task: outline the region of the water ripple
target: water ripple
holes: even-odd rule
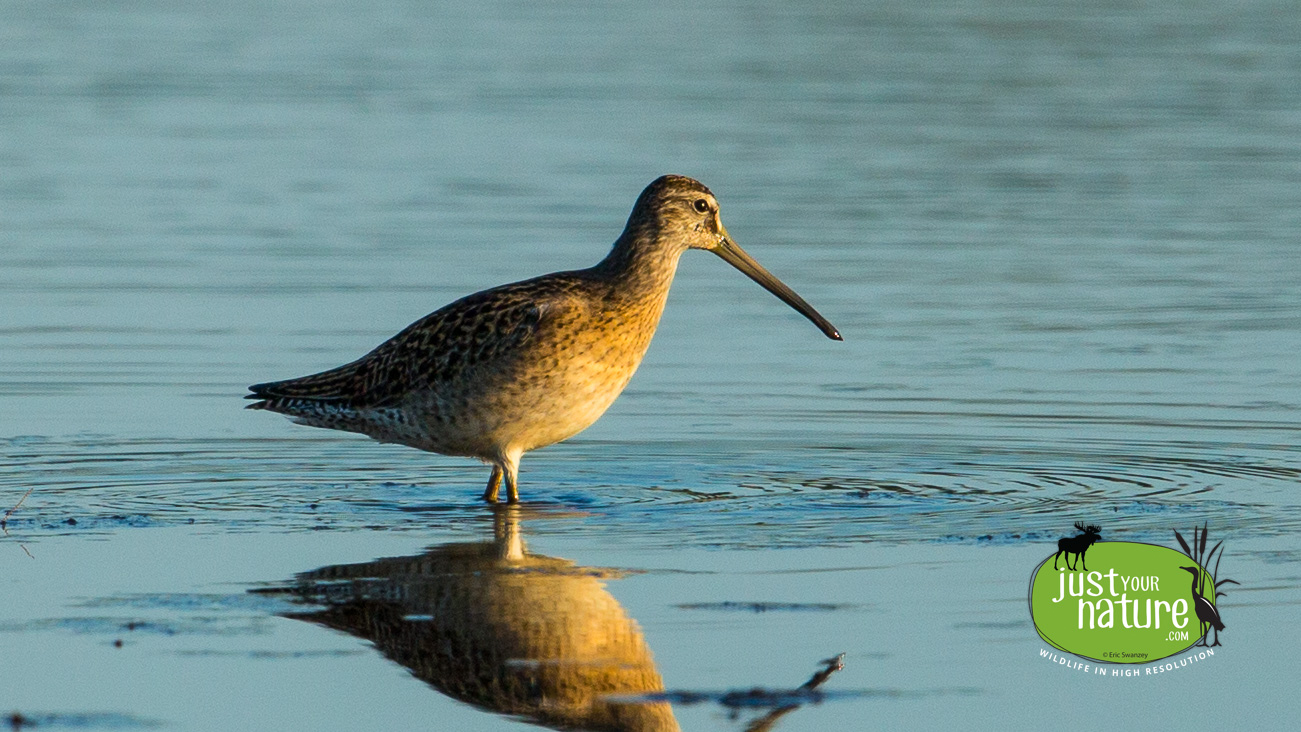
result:
[[[1078,519],[1103,523],[1110,538],[1165,537],[1170,527],[1210,521],[1228,533],[1283,534],[1301,529],[1301,450],[1278,444],[1150,443],[924,435],[880,438],[830,446],[744,441],[621,443],[579,441],[530,456],[524,475],[524,498],[555,515],[536,532],[599,533],[629,529],[628,540],[653,544],[709,546],[816,546],[872,541],[1013,541],[1051,538]],[[92,532],[183,523],[223,530],[321,531],[369,529],[420,530],[432,521],[477,532],[486,518],[477,497],[487,471],[472,464],[348,438],[265,440],[149,440],[88,436],[63,439],[28,437],[0,441],[0,502],[15,503],[29,488],[33,491],[6,523],[12,537]]]

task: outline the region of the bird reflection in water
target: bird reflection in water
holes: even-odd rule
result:
[[[663,693],[663,684],[640,628],[604,586],[604,580],[618,578],[618,571],[580,567],[568,560],[527,553],[520,530],[520,508],[511,504],[495,511],[493,542],[444,544],[419,555],[326,567],[298,575],[293,585],[275,591],[324,608],[288,615],[368,639],[384,654],[445,695],[487,710],[559,729],[666,732],[679,729],[668,701],[616,702],[607,698]]]

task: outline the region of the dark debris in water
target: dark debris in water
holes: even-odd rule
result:
[[[967,543],[974,542],[978,544],[1005,545],[1049,541],[1056,542],[1057,536],[1047,532],[1028,531],[1016,533],[1006,532],[995,534],[984,534],[973,536],[948,535],[938,538],[937,543]]]
[[[820,661],[822,667],[798,688],[772,690],[759,687],[718,692],[704,691],[670,691],[611,699],[631,703],[669,702],[680,705],[715,703],[726,709],[729,718],[735,720],[746,714],[753,715],[746,725],[745,732],[770,732],[782,718],[806,705],[819,704],[825,701],[871,698],[896,699],[918,698],[940,694],[964,694],[979,693],[973,689],[950,689],[915,691],[892,689],[835,690],[826,692],[820,688],[834,674],[844,668],[845,653]]]
[[[68,618],[50,618],[0,624],[0,632],[20,632],[65,631],[77,634],[98,635],[105,634],[119,636],[124,633],[163,636],[192,635],[227,636],[259,635],[269,632],[263,618],[245,618],[239,619],[212,617],[194,617],[179,621],[113,617],[72,617]]]
[[[282,651],[259,650],[241,651],[209,650],[189,650],[177,651],[175,655],[191,657],[234,657],[255,660],[285,660],[329,658],[366,655],[370,652],[366,649],[336,649],[314,650]]]
[[[677,604],[675,608],[687,610],[740,611],[757,613],[772,612],[825,612],[864,609],[861,605],[845,603],[812,603],[724,601],[720,602]]]
[[[980,693],[979,689],[964,687],[937,689],[911,690],[890,688],[845,690],[773,690],[757,687],[745,690],[706,691],[672,690],[658,693],[612,698],[612,702],[645,703],[666,702],[686,706],[712,702],[729,709],[768,709],[807,704],[819,704],[825,701],[841,701],[857,699],[917,699],[945,695],[971,695]]]
[[[48,729],[133,729],[155,728],[161,726],[160,722],[117,713],[28,713],[13,711],[4,717],[4,721],[9,730]]]
[[[272,615],[293,607],[271,596],[242,592],[237,594],[197,593],[147,593],[113,596],[89,599],[78,603],[77,607],[94,608],[123,608],[218,612],[229,611],[245,611],[262,615]]]
[[[629,696],[611,697],[612,701],[631,703],[646,703],[667,702],[686,706],[704,703],[715,703],[734,712],[740,710],[772,710],[769,717],[773,719],[800,706],[831,701],[871,698],[906,699],[943,695],[980,693],[977,689],[965,688],[919,690],[884,689],[824,690],[820,687],[834,674],[843,669],[845,653],[820,661],[821,668],[802,685],[792,689],[768,689],[760,687],[722,691],[704,691],[674,690]],[[767,725],[757,724],[749,727],[767,729]]]
[[[111,514],[99,516],[38,516],[21,520],[10,519],[10,527],[38,528],[47,531],[65,531],[70,529],[83,530],[98,530],[128,528],[142,528],[185,523],[194,523],[194,519],[165,521],[146,514]]]
[[[794,689],[773,691],[756,687],[746,690],[736,690],[721,692],[670,691],[629,696],[611,697],[612,700],[630,703],[670,702],[685,705],[713,701],[732,710],[743,709],[773,709],[776,716],[808,703],[820,703],[829,696],[819,689],[834,673],[843,670],[845,653],[841,653],[820,662],[821,668],[802,685]]]
[[[954,624],[955,629],[1005,630],[1018,630],[1031,627],[1030,620],[1014,620],[1012,621],[989,621],[981,622],[977,621],[961,622]]]

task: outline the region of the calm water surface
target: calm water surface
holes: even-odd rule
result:
[[[1028,2],[659,4],[201,3],[0,3],[0,507],[16,505],[0,547],[0,712],[18,710],[44,727],[496,730],[531,723],[598,727],[597,711],[632,729],[1013,728],[1101,718],[1120,728],[1221,717],[1279,729],[1299,713],[1288,635],[1301,601],[1301,252],[1301,12],[1288,3]],[[239,407],[246,384],[308,373],[353,359],[416,318],[468,292],[549,271],[590,265],[603,256],[644,184],[670,171],[710,184],[737,241],[829,317],[847,339],[837,344],[713,256],[686,254],[656,341],[633,383],[602,421],[570,442],[528,455],[522,465],[523,512],[496,517],[476,501],[488,470],[473,463],[316,431]],[[1078,519],[1102,524],[1105,538],[1162,542],[1207,521],[1240,587],[1223,600],[1225,645],[1213,659],[1155,679],[1088,681],[1044,661],[1023,600],[1029,572]],[[571,688],[570,666],[606,685],[544,713],[520,697],[455,686],[461,678],[523,679],[521,667],[558,669],[548,683]],[[846,665],[825,682],[826,699],[772,716],[782,701],[738,709],[719,702],[727,690],[794,689],[841,651]],[[607,700],[663,691],[673,704],[628,707]],[[462,656],[418,651],[430,632]],[[619,639],[593,652],[582,639]]]

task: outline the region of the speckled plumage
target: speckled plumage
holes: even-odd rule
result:
[[[519,457],[525,452],[570,438],[597,420],[623,390],[640,363],[657,326],[681,254],[691,247],[712,250],[814,321],[830,338],[840,339],[833,326],[740,250],[722,227],[713,193],[694,179],[664,175],[646,188],[638,199],[626,227],[607,257],[592,268],[550,274],[468,295],[419,320],[356,361],[319,374],[250,386],[250,408],[285,413],[301,424],[349,431],[438,453],[474,457],[494,465],[484,500],[495,501],[504,478],[511,502],[519,500],[516,477]]]

